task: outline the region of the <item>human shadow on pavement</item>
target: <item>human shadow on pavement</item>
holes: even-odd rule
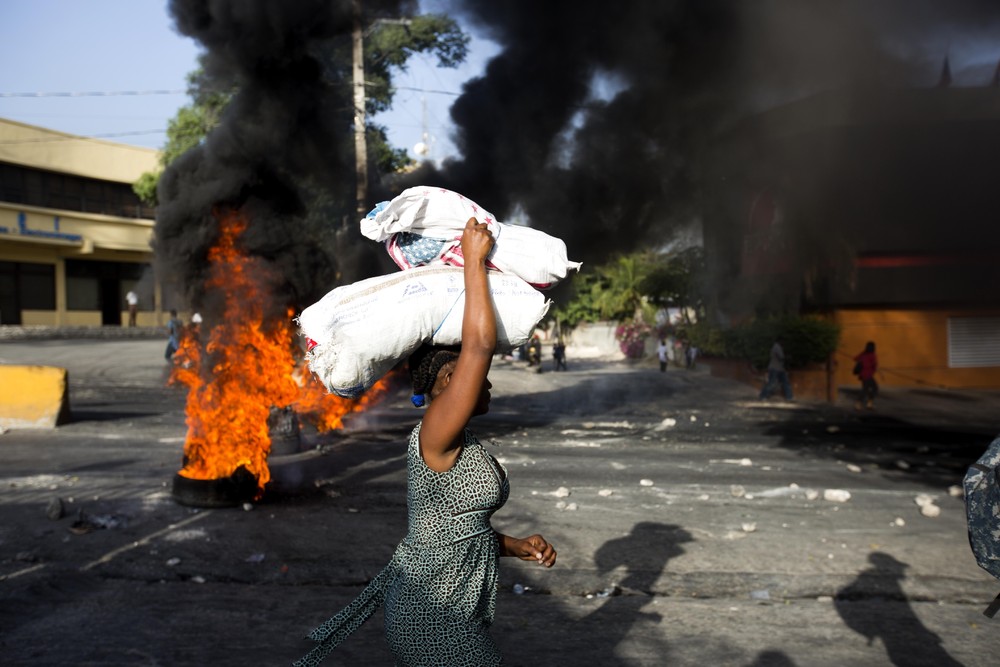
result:
[[[595,565],[602,577],[623,566],[625,574],[618,584],[604,592],[608,599],[597,609],[578,621],[574,626],[574,641],[586,645],[589,664],[602,665],[627,665],[633,662],[616,655],[616,648],[624,640],[635,625],[643,623],[658,625],[663,619],[659,612],[647,608],[654,600],[652,590],[670,560],[685,553],[682,545],[694,540],[691,534],[680,526],[653,522],[641,522],[636,524],[628,535],[604,543],[594,554]],[[646,647],[651,642],[660,644],[654,648],[665,665],[669,663],[667,656],[669,649],[665,641],[646,636]]]
[[[942,646],[941,638],[925,626],[909,605],[901,584],[906,578],[905,569],[909,566],[886,553],[876,551],[869,554],[868,560],[873,566],[860,572],[854,581],[839,591],[835,598],[835,607],[847,626],[866,638],[869,646],[879,638],[891,663],[898,666],[917,667],[924,665],[938,667],[961,667],[961,663],[952,658]]]

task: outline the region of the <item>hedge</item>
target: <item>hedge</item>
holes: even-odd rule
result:
[[[703,322],[691,326],[686,332],[689,340],[705,355],[725,358],[746,360],[758,369],[766,368],[770,358],[770,350],[776,339],[781,338],[788,368],[797,368],[816,363],[824,363],[837,348],[840,332],[837,325],[821,318],[806,316],[784,316],[772,318],[754,320],[726,329],[721,329]]]

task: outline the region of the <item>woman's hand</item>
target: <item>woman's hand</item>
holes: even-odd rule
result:
[[[533,561],[546,567],[551,567],[555,564],[557,556],[556,550],[540,535],[536,534],[523,539],[515,538],[504,535],[500,535],[501,556],[511,556],[527,561]]]
[[[494,241],[491,231],[486,223],[480,223],[473,217],[468,220],[461,239],[461,248],[465,263],[472,264],[483,263],[493,247]]]

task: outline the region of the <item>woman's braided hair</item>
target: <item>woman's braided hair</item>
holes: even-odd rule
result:
[[[408,362],[413,392],[412,401],[416,407],[422,407],[424,403],[424,395],[430,394],[442,367],[450,362],[458,359],[460,347],[448,347],[424,345],[411,355]]]

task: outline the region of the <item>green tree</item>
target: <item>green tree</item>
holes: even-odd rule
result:
[[[572,326],[582,321],[611,320],[621,322],[633,319],[643,320],[643,311],[646,300],[641,287],[651,267],[645,254],[620,255],[607,263],[573,276],[572,295],[565,306],[557,310],[556,317]]]
[[[692,247],[667,257],[655,256],[649,259],[650,267],[640,285],[640,290],[651,302],[663,307],[674,307],[680,309],[685,322],[690,324],[690,311],[699,312],[703,305],[701,282],[704,272],[704,253],[701,247]]]
[[[393,97],[392,74],[394,69],[405,71],[413,54],[428,53],[436,55],[440,67],[455,67],[466,60],[469,38],[452,18],[440,15],[418,15],[401,19],[373,19],[365,32],[365,73],[366,111],[369,117],[391,107]],[[218,125],[223,111],[238,89],[207,78],[202,67],[188,75],[188,92],[192,99],[191,104],[182,107],[168,125],[166,142],[160,158],[161,170],[143,174],[133,186],[134,191],[145,203],[156,205],[156,188],[163,169],[186,151],[200,143]],[[366,129],[369,162],[381,173],[391,173],[407,166],[412,162],[404,149],[393,148],[388,141],[385,127],[368,121]],[[324,62],[332,85],[350,85],[352,61],[350,40],[331,40],[318,56]],[[346,128],[353,122],[351,109],[344,109],[345,142],[351,140]]]

